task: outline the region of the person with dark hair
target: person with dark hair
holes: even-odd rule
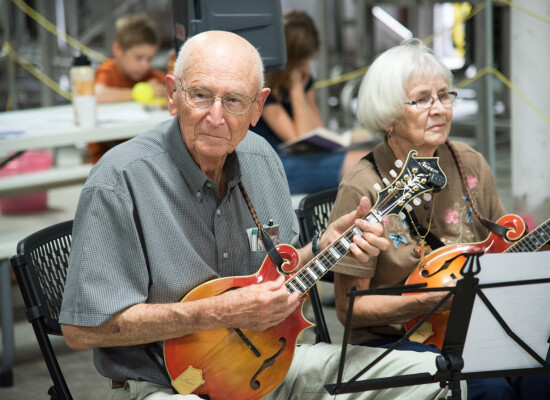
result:
[[[323,151],[308,153],[290,153],[279,150],[279,145],[297,138],[317,128],[324,127],[316,101],[310,63],[319,50],[319,36],[313,20],[304,12],[292,10],[284,14],[283,19],[285,32],[287,55],[287,62],[284,70],[266,73],[266,84],[271,90],[259,122],[252,130],[262,136],[279,152],[289,183],[291,193],[311,193],[337,186],[342,175],[366,154],[366,151],[333,152]]]

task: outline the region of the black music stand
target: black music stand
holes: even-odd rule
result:
[[[336,383],[324,385],[328,392],[332,395],[423,384],[439,382],[442,387],[448,385],[451,393],[448,399],[456,400],[461,398],[460,380],[496,377],[521,376],[542,373],[550,373],[550,365],[510,329],[483,292],[484,288],[490,288],[544,283],[550,283],[550,278],[526,280],[488,284],[479,284],[479,279],[475,276],[481,271],[479,258],[484,253],[469,253],[464,255],[467,259],[461,270],[462,279],[458,281],[456,287],[425,288],[426,284],[408,285],[406,286],[358,291],[353,288],[348,294],[350,299],[342,346],[342,350],[338,375]],[[404,336],[347,382],[343,382],[346,349],[349,339],[354,300],[359,296],[374,294],[395,294],[424,292],[446,291],[450,292]],[[540,367],[471,372],[463,373],[464,361],[462,357],[468,329],[476,296],[478,296],[505,331],[507,335],[540,364]],[[411,336],[411,335],[454,294],[441,355],[436,357],[436,365],[438,370],[435,374],[425,373],[412,374],[400,376],[362,380],[358,379],[383,358]]]

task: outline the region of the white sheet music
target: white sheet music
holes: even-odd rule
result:
[[[483,292],[512,330],[540,356],[545,359],[549,348],[550,326],[550,283],[536,284],[483,289]],[[540,364],[527,353],[507,334],[478,296],[476,296],[466,339],[463,355],[465,365],[462,372],[470,372],[540,367]],[[480,257],[481,272],[477,276],[481,284],[536,279],[550,278],[550,251],[545,252],[486,254]]]

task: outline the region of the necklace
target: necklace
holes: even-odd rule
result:
[[[435,206],[435,194],[432,199],[432,202],[428,226],[424,235],[420,234],[416,226],[416,224],[412,224],[415,231],[420,240],[414,250],[420,257],[419,265],[422,271],[426,267],[425,260],[425,256],[431,252],[432,248],[427,244],[426,240],[425,240],[430,230],[432,224]],[[411,220],[412,222],[412,218],[409,212],[407,211]]]

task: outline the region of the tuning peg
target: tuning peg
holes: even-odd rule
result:
[[[403,164],[403,162],[399,159],[397,159],[394,164],[395,164],[396,167],[400,169],[402,168]]]
[[[405,206],[406,210],[410,212],[410,210],[411,212],[413,208],[412,207],[408,202]]]
[[[432,199],[432,195],[429,193],[424,193],[423,195],[423,199],[428,202],[429,201]]]
[[[382,189],[380,184],[379,183],[376,183],[373,185],[374,189],[378,192],[382,190],[380,189]]]
[[[385,185],[388,186],[390,185],[390,183],[388,179],[384,177],[382,180]]]
[[[398,177],[397,176],[397,174],[393,169],[389,171],[390,175],[394,178]]]
[[[401,220],[405,220],[406,218],[405,214],[403,212],[399,212],[399,213],[398,215]]]
[[[416,196],[413,200],[413,204],[416,206],[419,206],[421,203],[421,199],[417,197]]]

